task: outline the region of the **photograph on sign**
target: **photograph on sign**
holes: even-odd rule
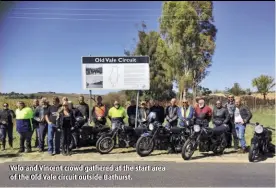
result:
[[[89,90],[93,89],[122,90],[149,90],[150,86],[149,61],[149,57],[143,56],[136,57],[82,57],[83,83],[84,89],[89,89]],[[127,60],[132,59],[135,63]]]

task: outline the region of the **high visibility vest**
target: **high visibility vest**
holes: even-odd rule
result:
[[[181,107],[181,112],[182,116],[187,118],[188,117],[190,113],[190,107],[191,109],[190,105],[186,110],[186,116],[184,116],[184,107]]]
[[[122,107],[121,107],[117,109],[114,107],[112,107],[109,111],[108,116],[110,116],[112,118],[121,118],[126,117],[126,112],[124,108]]]
[[[28,119],[32,119],[33,117],[33,110],[31,108],[27,107],[23,108],[22,110],[18,109],[17,108],[15,113],[16,115],[16,119],[19,120]]]
[[[97,118],[98,117],[104,117],[106,112],[106,106],[105,105],[99,106],[98,105],[94,107],[94,112]]]

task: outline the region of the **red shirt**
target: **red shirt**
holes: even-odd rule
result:
[[[208,121],[210,121],[212,116],[212,110],[209,106],[205,105],[203,108],[199,108],[199,107],[198,105],[195,109],[195,117],[198,118],[203,119],[201,118],[208,119]]]

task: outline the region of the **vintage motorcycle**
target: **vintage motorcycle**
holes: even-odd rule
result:
[[[211,151],[216,154],[222,154],[225,149],[227,146],[227,141],[226,136],[227,132],[229,129],[228,125],[224,124],[220,126],[218,126],[214,128],[209,128],[208,125],[208,121],[206,120],[196,120],[192,130],[194,130],[192,134],[186,141],[182,148],[182,158],[185,160],[189,160],[192,156],[194,152],[197,148],[199,145],[199,151],[202,152],[207,152]]]
[[[116,125],[115,129],[101,135],[96,144],[96,148],[99,153],[104,154],[110,153],[114,148],[115,146],[115,142],[117,142],[117,137],[118,139],[118,144],[120,148],[136,147],[135,146],[137,140],[143,132],[147,131],[147,126],[146,122],[139,122],[138,128],[134,128],[125,124],[121,121],[117,121],[113,123]]]
[[[84,118],[82,117],[77,117],[76,120],[76,124],[72,129],[72,139],[71,148],[76,148],[77,144],[77,142],[79,143],[79,147],[91,146],[95,146],[97,141],[103,134],[108,132],[110,129],[110,127],[106,125],[98,124],[94,126],[91,126],[87,123],[86,123]],[[73,133],[77,131],[77,134],[73,134]]]
[[[254,131],[254,135],[252,139],[251,140],[251,145],[250,147],[248,156],[249,162],[253,162],[261,155],[259,154],[264,155],[269,152],[275,152],[275,145],[274,147],[271,143],[272,139],[272,132],[269,127],[265,127],[257,122],[255,125],[253,124],[255,127]]]
[[[165,127],[160,123],[156,120],[156,113],[152,112],[151,112],[148,117],[148,121],[149,123],[148,127],[149,131],[145,132],[141,136],[138,140],[136,146],[136,151],[138,155],[142,157],[150,155],[154,150],[154,149],[161,150],[165,150],[172,146],[176,152],[180,152],[183,145],[186,139],[189,135],[190,133],[188,129],[184,127]],[[190,123],[192,122],[188,121],[187,120],[186,125]]]

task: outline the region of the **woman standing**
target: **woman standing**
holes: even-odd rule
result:
[[[73,112],[74,111],[69,108],[69,103],[66,101],[64,101],[62,106],[63,106],[62,110],[59,114],[59,116],[57,122],[58,126],[61,130],[61,136],[62,154],[65,155],[71,155],[71,150],[69,146],[70,146],[71,142],[71,129],[75,124],[75,118]]]

